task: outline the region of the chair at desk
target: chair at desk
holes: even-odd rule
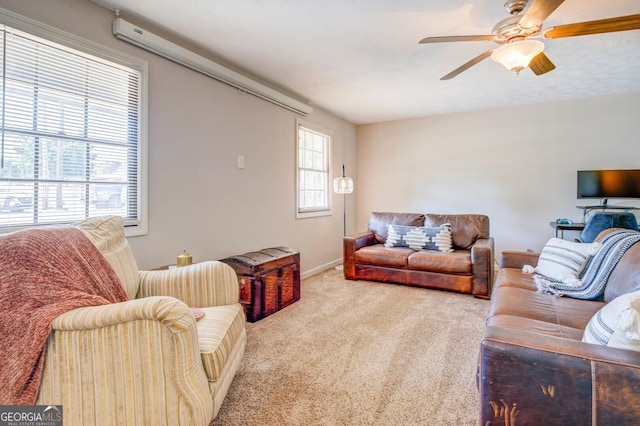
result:
[[[623,213],[597,212],[588,220],[581,235],[582,242],[588,243],[593,242],[596,236],[602,231],[609,228],[622,228],[638,230],[638,225],[635,214],[629,212]]]

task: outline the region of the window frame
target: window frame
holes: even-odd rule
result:
[[[316,217],[329,216],[333,215],[333,210],[331,182],[332,146],[332,132],[329,130],[313,123],[300,119],[296,119],[295,138],[296,136],[296,150],[295,154],[296,160],[296,180],[295,184],[296,198],[296,204],[295,208],[296,214],[296,219],[300,219]],[[302,168],[300,161],[300,133],[303,128],[321,135],[327,137],[327,144],[325,156],[326,168],[326,189],[327,205],[320,208],[312,209],[307,209],[301,210],[301,199],[300,176]]]
[[[148,186],[147,182],[148,112],[148,62],[119,51],[82,38],[4,9],[0,8],[0,23],[32,35],[60,45],[69,50],[87,54],[140,72],[139,89],[139,105],[137,155],[137,216],[136,220],[125,218],[125,236],[147,235],[148,231]],[[46,223],[28,225],[0,226],[0,234],[37,226],[46,226]],[[74,223],[76,220],[71,220],[67,223]],[[54,222],[59,225],[62,222]]]

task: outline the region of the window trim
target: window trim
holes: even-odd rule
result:
[[[137,170],[138,188],[138,220],[125,220],[125,233],[126,237],[144,235],[148,234],[148,184],[147,180],[148,168],[147,156],[148,150],[148,62],[141,59],[72,34],[4,9],[0,7],[0,23],[61,45],[67,48],[86,53],[111,62],[140,71],[140,120],[138,147],[138,166]],[[0,229],[0,233],[10,232],[27,227],[17,226]]]
[[[295,165],[296,169],[295,178],[295,197],[296,203],[295,207],[296,219],[303,219],[307,218],[329,216],[333,215],[333,207],[331,187],[332,142],[333,136],[331,131],[323,127],[307,121],[296,118],[295,137],[296,141],[295,146]],[[300,161],[299,152],[300,148],[299,144],[300,142],[299,133],[301,127],[326,135],[328,137],[327,156],[327,198],[328,208],[320,210],[306,211],[300,211]]]

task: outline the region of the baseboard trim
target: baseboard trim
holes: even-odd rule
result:
[[[307,271],[301,272],[301,279],[303,279],[316,275],[325,271],[333,268],[338,265],[342,264],[342,258],[329,262]]]

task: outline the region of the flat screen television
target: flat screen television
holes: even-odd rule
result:
[[[577,172],[577,199],[593,198],[605,199],[612,198],[640,199],[640,170],[586,170]]]

